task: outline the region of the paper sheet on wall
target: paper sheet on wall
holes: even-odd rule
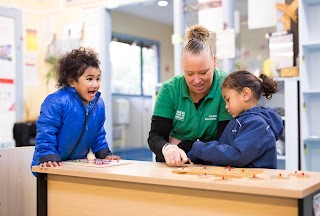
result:
[[[68,25],[65,26],[63,31],[63,35],[62,37],[64,40],[69,39],[81,39],[82,29],[83,25],[80,21],[79,23],[75,23]]]
[[[24,86],[33,86],[37,85],[38,81],[37,64],[37,52],[30,52],[26,51],[24,55],[24,59],[23,76],[23,80]]]
[[[248,27],[249,29],[253,29],[271,27],[275,27],[277,23],[277,10],[275,6],[277,2],[276,0],[248,0]]]
[[[293,47],[293,34],[281,34],[277,35],[275,32],[275,35],[270,36],[269,39],[269,53],[271,61],[275,69],[289,68],[293,67],[294,62],[293,61],[294,56]]]
[[[38,45],[37,30],[33,29],[26,29],[26,33],[25,37],[26,37],[25,41],[26,45],[25,43],[26,49],[28,51],[37,51],[38,49]]]
[[[218,59],[223,59],[234,58],[235,56],[235,33],[234,29],[229,29],[225,30],[216,34],[216,55]]]
[[[1,34],[0,41],[0,63],[1,67],[0,74],[0,78],[10,79],[14,79],[15,75],[15,61],[16,63],[15,56],[14,29],[14,20],[11,18],[4,17],[0,17],[0,36]]]
[[[199,8],[200,8],[198,14],[198,23],[204,26],[214,33],[219,32],[223,30],[223,15],[222,11],[221,0],[198,0]],[[211,4],[214,3],[216,4]],[[215,5],[217,6],[212,6]]]
[[[83,44],[86,47],[92,48],[96,48],[99,47],[99,41],[98,37],[99,33],[99,23],[96,21],[99,20],[99,14],[97,13],[92,12],[90,9],[85,9],[84,12],[83,17],[85,17],[85,19],[83,20],[85,23],[84,39]]]
[[[81,45],[81,43],[80,39],[66,39],[62,40],[57,40],[55,43],[55,55],[58,56],[59,56],[66,53],[67,52],[69,52],[74,49],[79,49]]]
[[[16,48],[15,39],[15,24],[14,19],[0,16],[0,105],[0,142],[12,141],[12,133],[8,133],[8,128],[13,128],[15,120],[15,112],[14,108],[15,102],[15,83],[16,59],[15,46]]]

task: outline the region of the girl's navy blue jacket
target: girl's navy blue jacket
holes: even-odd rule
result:
[[[277,168],[276,141],[279,139],[283,132],[283,122],[280,116],[271,109],[270,109],[257,106],[244,112],[231,120],[226,127],[219,141],[214,141],[206,142],[196,141],[193,145],[191,150],[188,154],[188,157],[195,163],[200,160],[210,162],[210,164],[221,166],[246,167],[253,168]]]
[[[97,158],[104,158],[111,153],[106,140],[106,133],[104,129],[105,115],[105,108],[103,100],[100,97],[100,92],[97,93],[93,101],[90,102],[86,110],[81,98],[74,88],[69,86],[59,90],[54,93],[47,96],[41,106],[40,115],[36,122],[37,129],[35,149],[33,157],[32,166],[49,161],[54,161],[58,162],[66,160],[75,159],[86,158],[90,148]],[[75,149],[74,148],[78,142],[79,143]]]

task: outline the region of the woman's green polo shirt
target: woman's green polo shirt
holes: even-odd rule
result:
[[[225,108],[225,102],[222,97],[221,89],[221,85],[224,79],[228,74],[224,72],[216,69],[214,71],[214,77],[212,87],[205,99],[197,109],[196,108],[189,92],[184,76],[180,75],[174,77],[163,83],[163,84],[157,96],[153,115],[168,118],[173,120],[172,130],[171,130],[170,135],[180,140],[189,140],[194,141],[198,139],[203,141],[207,141],[216,139],[217,131],[218,121],[230,120],[232,118]]]

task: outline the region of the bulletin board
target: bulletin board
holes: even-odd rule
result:
[[[15,120],[15,112],[14,108],[15,102],[15,73],[16,69],[15,48],[15,32],[14,19],[8,17],[0,16],[0,63],[1,67],[0,72],[0,122],[1,120],[0,129],[0,142],[6,142],[12,139],[11,133],[8,133],[8,128],[13,127]]]

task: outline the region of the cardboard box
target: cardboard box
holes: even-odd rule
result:
[[[280,72],[280,77],[298,77],[299,75],[299,70],[297,66],[293,66],[295,67],[281,69]]]

